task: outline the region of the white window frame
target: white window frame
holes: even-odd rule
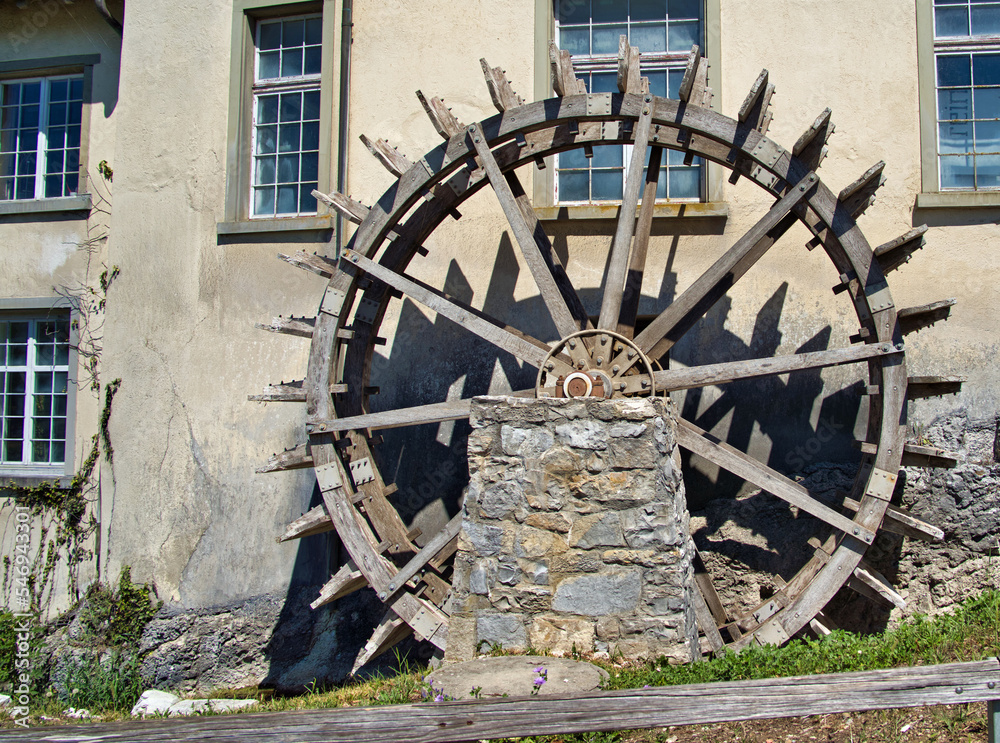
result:
[[[316,74],[274,78],[260,79],[260,36],[263,25],[267,23],[295,20],[322,19],[322,13],[309,13],[284,16],[261,18],[256,21],[254,31],[254,70],[250,96],[251,112],[251,137],[250,170],[248,202],[250,219],[271,219],[304,216],[315,216],[318,212],[316,208],[310,211],[281,212],[277,211],[277,196],[275,204],[275,212],[268,214],[255,214],[255,190],[258,185],[256,164],[258,153],[257,147],[258,141],[257,131],[258,123],[258,100],[262,96],[296,92],[314,92],[321,96],[322,71]],[[321,156],[321,149],[317,154],[317,169]],[[298,208],[300,204],[298,197],[296,203]],[[301,188],[301,180],[298,184]]]
[[[77,375],[77,350],[78,339],[71,309],[64,300],[56,299],[20,300],[0,300],[0,319],[7,321],[27,321],[31,323],[28,339],[26,365],[8,368],[5,357],[0,369],[5,370],[25,371],[25,405],[22,435],[22,457],[20,462],[8,462],[2,460],[6,450],[0,450],[0,480],[49,479],[72,475],[75,464],[75,451],[74,440]],[[66,414],[63,461],[57,462],[32,462],[33,417],[31,407],[34,391],[34,371],[46,371],[67,372]],[[37,365],[35,353],[36,349],[37,323],[58,320],[69,323],[69,351],[66,365]],[[5,410],[0,407],[0,413],[5,414]]]
[[[63,75],[47,75],[8,79],[0,79],[0,89],[10,84],[40,83],[38,130],[35,152],[36,160],[34,190],[30,199],[37,200],[77,196],[84,179],[81,166],[83,161],[84,109],[86,102],[86,80],[84,74],[65,74]],[[78,79],[81,85],[80,118],[81,137],[76,149],[78,154],[77,189],[69,193],[49,197],[45,196],[46,160],[49,137],[49,108],[51,83],[63,80],[69,83]],[[28,199],[6,198],[0,192],[0,202],[22,201]],[[15,150],[15,163],[14,172],[11,177],[18,179],[16,160],[17,151]],[[67,172],[64,165],[59,175],[64,178]],[[62,149],[64,153],[68,150],[64,145]],[[6,177],[1,172],[0,177]]]

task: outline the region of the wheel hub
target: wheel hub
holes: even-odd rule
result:
[[[586,398],[606,399],[614,397],[655,394],[655,380],[651,362],[633,341],[625,336],[611,331],[590,329],[571,334],[554,344],[539,371],[536,381],[535,393],[537,397]]]

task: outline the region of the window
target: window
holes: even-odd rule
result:
[[[688,55],[693,44],[704,46],[704,9],[702,0],[555,0],[555,39],[560,48],[570,52],[578,75],[592,93],[617,92],[617,58],[619,37],[624,34],[642,53],[643,75],[649,79],[651,92],[655,95],[676,97]],[[563,203],[588,203],[621,200],[624,187],[625,165],[631,156],[631,146],[608,145],[594,147],[591,158],[581,149],[557,156],[554,186],[555,201]],[[704,168],[699,158],[685,165],[683,153],[668,152],[666,167],[661,170],[656,198],[677,201],[700,201],[703,196]]]
[[[312,197],[312,190],[328,191],[333,188],[331,174],[337,172],[337,152],[333,144],[336,116],[334,61],[342,39],[342,25],[336,22],[335,0],[300,2],[293,0],[234,0],[229,130],[225,215],[216,227],[219,236],[290,230],[327,230],[333,226],[327,208]]]
[[[967,0],[935,0],[934,7],[939,189],[943,190],[956,189],[979,190],[1000,188],[1000,2],[978,2]]]
[[[82,75],[0,80],[0,201],[54,198],[76,195],[79,188],[84,79]]]
[[[318,14],[296,18],[260,21],[256,29],[255,74],[253,89],[253,158],[252,217],[293,216],[316,213],[317,201],[311,194],[317,187],[319,157],[320,99],[322,20]]]
[[[70,409],[70,321],[68,312],[53,310],[39,316],[16,313],[0,315],[0,407],[2,414],[0,421],[0,474],[42,474],[53,470],[62,475],[67,463],[71,465],[67,434],[68,413]]]

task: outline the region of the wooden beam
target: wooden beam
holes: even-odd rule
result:
[[[451,519],[442,530],[437,533],[392,579],[387,588],[389,592],[394,592],[403,588],[407,582],[423,569],[443,550],[456,538],[461,530],[463,516],[461,511]]]
[[[617,85],[620,93],[640,94],[644,93],[640,75],[640,50],[630,45],[627,35],[622,34],[619,38],[617,78]]]
[[[626,178],[624,193],[612,246],[599,320],[597,328],[613,330],[617,328],[628,267],[630,250],[635,228],[635,220],[640,189],[644,181],[643,172],[651,127],[652,115],[651,96],[647,96],[640,115],[634,127],[634,142]]]
[[[366,135],[361,134],[360,138],[370,152],[393,176],[398,177],[410,169],[413,164],[385,139],[370,140]]]
[[[877,570],[862,560],[848,581],[847,586],[859,593],[874,600],[892,605],[901,610],[905,609],[906,605],[905,599],[894,590],[890,582]]]
[[[372,635],[356,658],[350,674],[353,675],[367,663],[385,652],[410,634],[413,630],[390,609],[383,617],[375,629]]]
[[[874,201],[874,193],[886,182],[882,172],[885,166],[885,161],[880,161],[866,171],[862,176],[842,190],[839,195],[838,200],[846,211],[854,218],[860,216]]]
[[[276,539],[279,543],[287,541],[330,531],[335,528],[325,506],[320,505],[313,508],[301,517],[290,523],[283,534]]]
[[[552,86],[557,96],[562,97],[586,93],[586,87],[584,81],[576,77],[569,52],[561,49],[552,41],[549,46],[549,57],[551,69]]]
[[[353,264],[392,287],[398,289],[414,300],[455,322],[481,338],[512,354],[517,358],[539,368],[548,355],[545,345],[538,341],[532,342],[511,332],[498,322],[489,320],[481,313],[476,314],[428,286],[378,264],[353,251],[345,249],[342,253],[342,259]],[[572,367],[554,358],[553,363],[564,372]]]
[[[659,359],[752,267],[796,220],[791,213],[792,209],[812,192],[819,181],[815,173],[810,173],[791,189],[716,262],[662,312],[635,339],[637,345],[654,360]],[[624,352],[613,363],[626,369],[626,360]]]
[[[436,131],[446,140],[463,132],[466,127],[452,113],[450,109],[444,104],[443,100],[437,97],[427,98],[419,89],[416,94]]]
[[[643,278],[654,211],[661,164],[665,156],[665,149],[658,146],[651,146],[641,204],[636,224],[635,232],[623,294],[617,329],[618,333],[628,338],[633,338],[638,312]]]
[[[836,128],[831,120],[832,112],[830,108],[826,108],[806,131],[799,138],[793,148],[793,155],[801,160],[810,170],[817,170],[825,158],[828,150],[826,143]]]
[[[321,588],[319,597],[311,603],[310,607],[314,610],[335,600],[367,586],[368,582],[353,561],[349,561],[337,571],[337,573]]]
[[[825,505],[815,498],[806,488],[739,450],[725,443],[686,420],[682,419],[678,421],[677,440],[680,446],[757,486],[777,497],[825,522],[829,525],[868,544],[875,540],[873,532]]]
[[[741,123],[747,122],[750,118],[757,104],[761,102],[767,94],[769,85],[768,80],[768,69],[763,69],[753,84],[738,112],[738,121]],[[773,85],[770,90],[773,92]]]
[[[903,350],[887,343],[861,345],[845,348],[742,361],[728,362],[685,368],[671,369],[653,372],[656,389],[665,391],[680,390],[725,383],[738,380],[834,366],[864,361],[874,358],[901,354]]]
[[[432,743],[711,724],[731,721],[782,718],[861,711],[989,701],[996,699],[1000,665],[995,657],[981,661],[859,672],[610,691],[596,690],[589,692],[368,707],[345,707],[270,713],[206,716],[193,718],[87,724],[84,731],[89,743],[213,740],[264,743],[275,741],[339,741],[343,743],[381,743],[387,740]],[[82,738],[80,725],[44,727],[45,740],[51,743],[76,743]],[[5,729],[4,738],[14,743],[39,740],[38,729],[21,730]]]
[[[343,194],[335,191],[327,194],[315,189],[312,192],[312,196],[333,209],[339,214],[352,223],[360,225],[369,214],[370,208]]]
[[[678,96],[681,101],[690,102],[692,92],[694,87],[697,70],[701,59],[699,45],[693,45],[689,54],[684,73],[678,91]]]
[[[893,505],[889,505],[883,518],[881,529],[884,531],[927,542],[937,542],[943,540],[945,535],[941,529],[914,516],[908,512]],[[860,506],[859,502],[849,497],[843,496],[842,505],[856,512]]]
[[[480,62],[494,106],[501,112],[524,105],[521,97],[515,93],[504,71],[499,67],[490,67],[485,58],[481,58]]]
[[[551,246],[547,238],[540,240],[537,227],[533,230],[517,200],[509,179],[517,179],[514,172],[502,173],[484,135],[476,124],[469,128],[469,135],[517,243],[559,334],[564,337],[584,329],[569,307],[552,272],[551,261],[545,261],[545,252],[551,253]],[[524,192],[518,181],[516,189]]]
[[[934,468],[955,468],[959,462],[958,455],[934,447],[917,445],[912,443],[905,443],[903,450],[901,465],[908,466]]]
[[[907,399],[912,400],[959,393],[966,378],[958,376],[914,376],[907,379]]]
[[[313,467],[313,460],[307,444],[306,443],[272,456],[266,464],[256,470],[257,473],[265,473],[294,470]]]
[[[327,278],[331,278],[338,269],[336,261],[316,254],[307,253],[302,250],[292,255],[288,255],[279,253],[278,258],[285,261],[294,266]]]
[[[875,248],[874,252],[883,273],[887,274],[906,263],[914,252],[925,246],[925,234],[928,229],[927,225],[921,225],[910,230],[895,239]]]
[[[924,305],[901,309],[897,314],[901,332],[905,335],[931,326],[940,321],[945,320],[949,317],[951,309],[958,301],[954,298],[942,300]]]

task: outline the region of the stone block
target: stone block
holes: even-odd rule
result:
[[[593,574],[563,579],[558,585],[553,600],[553,609],[573,614],[596,616],[634,611],[639,603],[641,584],[640,570],[628,570]]]
[[[593,622],[588,619],[548,615],[534,617],[529,633],[529,637],[533,648],[569,654],[574,652],[589,653],[594,649],[595,628]]]
[[[571,516],[565,513],[531,513],[526,518],[524,523],[528,526],[551,532],[568,533],[573,522]]]
[[[486,643],[494,645],[500,645],[505,649],[523,649],[527,647],[527,635],[521,614],[481,614],[476,620],[476,644]]]
[[[554,440],[553,434],[544,429],[530,428],[517,428],[511,425],[503,425],[500,430],[501,438],[501,447],[505,454],[527,458],[537,458],[553,446]]]
[[[575,521],[569,535],[569,546],[584,549],[588,549],[596,547],[625,547],[625,539],[623,535],[621,519],[617,512],[612,511],[584,516]]]
[[[576,449],[600,450],[608,447],[608,433],[606,427],[596,421],[588,419],[579,419],[556,426],[555,433],[559,440],[567,445]]]

